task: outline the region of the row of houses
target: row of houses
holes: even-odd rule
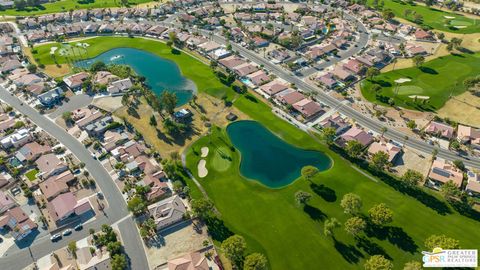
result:
[[[480,129],[460,124],[455,127],[446,123],[442,122],[435,121],[431,121],[426,127],[424,131],[428,134],[437,137],[449,140],[453,140],[455,139],[459,142],[466,145],[471,145],[472,148],[480,151]]]

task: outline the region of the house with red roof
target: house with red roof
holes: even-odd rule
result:
[[[306,98],[305,97],[302,93],[301,93],[297,91],[293,90],[292,91],[285,93],[282,92],[275,97],[278,101],[284,105],[292,105]]]
[[[453,127],[447,124],[442,123],[433,121],[426,127],[425,132],[431,135],[448,139],[452,139],[454,137],[454,133],[455,131]]]
[[[374,139],[372,135],[357,127],[352,127],[343,134],[342,134],[338,140],[339,145],[343,146],[349,141],[355,140],[357,141],[365,147],[372,143]]]
[[[76,198],[72,192],[68,192],[59,195],[51,201],[47,203],[47,210],[53,220],[57,223],[62,221],[74,215],[81,215],[93,209],[87,197],[79,201],[78,202]]]
[[[447,182],[452,181],[457,187],[461,187],[463,180],[463,172],[458,169],[452,164],[443,159],[436,158],[433,163],[430,170],[428,176],[430,184],[432,184],[438,188]]]
[[[312,119],[325,113],[325,111],[320,104],[310,99],[306,98],[297,102],[292,105],[295,110],[302,114],[303,118],[308,121]]]
[[[26,214],[20,207],[16,206],[16,207],[6,210],[2,216],[0,216],[0,227],[7,228],[10,230],[11,234],[16,241],[20,241],[27,236],[34,230],[38,227]]]

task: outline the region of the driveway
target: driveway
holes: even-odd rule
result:
[[[88,106],[93,100],[94,99],[90,96],[85,94],[78,94],[80,95],[75,95],[70,97],[68,102],[65,102],[56,110],[48,115],[49,118],[54,119],[61,115],[65,112],[71,112],[77,109]]]

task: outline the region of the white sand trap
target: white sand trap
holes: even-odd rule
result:
[[[55,54],[55,51],[59,48],[57,47],[51,47],[50,50],[50,54]]]
[[[414,98],[425,100],[427,100],[431,98],[428,96],[412,95],[410,95],[409,98],[416,99]]]
[[[455,28],[460,29],[466,28],[468,26],[454,26]]]
[[[455,17],[451,16],[444,16],[444,18],[449,19],[455,19]]]
[[[198,174],[200,178],[204,178],[206,175],[207,177],[208,171],[206,167],[206,160],[202,159],[203,160],[200,160],[197,167],[198,171]]]
[[[395,82],[401,84],[399,83],[410,82],[411,80],[412,79],[404,78],[400,78],[396,80],[395,81]]]
[[[202,147],[201,150],[201,157],[203,158],[207,157],[207,156],[209,152],[209,148],[207,147]]]

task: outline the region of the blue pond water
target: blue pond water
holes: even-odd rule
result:
[[[166,90],[173,92],[177,95],[178,102],[177,103],[178,106],[185,104],[191,99],[192,93],[196,88],[194,83],[188,79],[182,76],[181,72],[175,62],[165,59],[151,53],[141,50],[130,48],[117,48],[108,51],[93,58],[77,62],[75,66],[84,67],[88,67],[96,61],[101,61],[107,64],[119,64],[131,66],[137,74],[145,77],[147,85],[158,95],[159,95]]]
[[[238,121],[227,126],[227,132],[233,144],[241,153],[241,161],[240,170],[243,175],[248,178],[257,180],[268,187],[276,188],[284,186],[291,183],[300,176],[301,170],[304,166],[311,165],[317,167],[320,171],[325,170],[331,167],[331,161],[329,157],[322,152],[305,150],[297,148],[287,143],[272,133],[258,122],[252,121]]]

